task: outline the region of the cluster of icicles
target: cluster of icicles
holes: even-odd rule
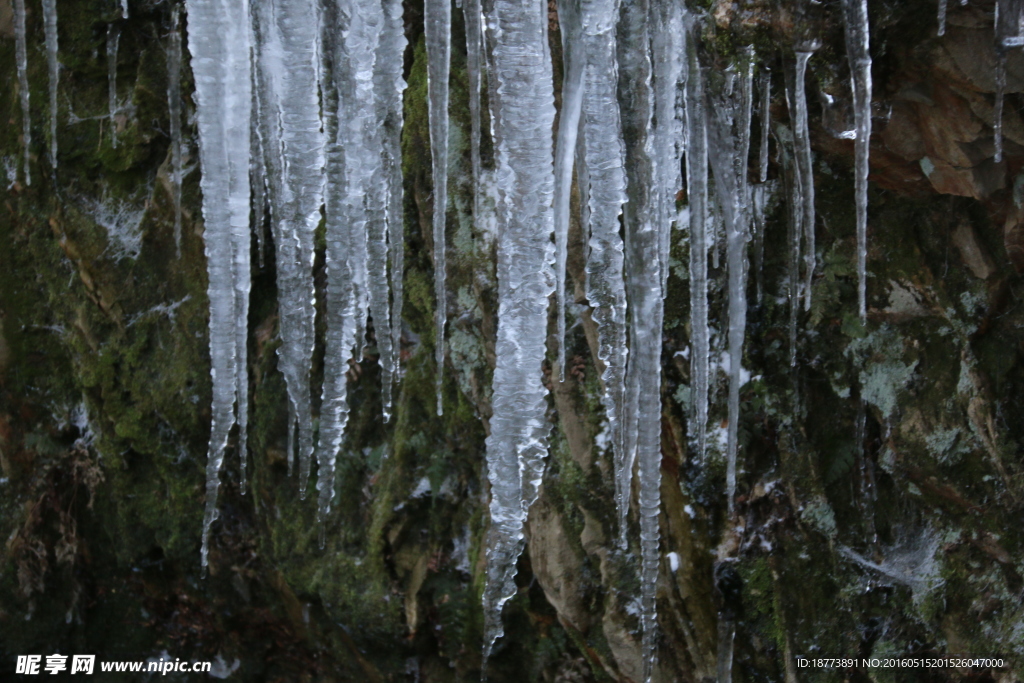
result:
[[[772,127],[769,117],[771,75],[763,65],[757,74],[760,145],[755,184],[748,178],[756,57],[750,48],[725,72],[702,69],[696,42],[702,20],[680,1],[621,3],[617,0],[559,0],[558,11],[565,57],[561,116],[553,143],[555,111],[546,1],[464,0],[472,128],[473,215],[479,214],[481,122],[489,122],[496,158],[499,310],[491,426],[486,458],[492,496],[485,606],[485,656],[502,634],[501,607],[515,592],[515,564],[524,547],[524,521],[541,485],[550,426],[542,374],[549,300],[558,302],[558,368],[564,379],[565,285],[571,189],[575,172],[587,250],[585,291],[597,325],[604,405],[611,435],[621,547],[626,548],[633,468],[638,471],[644,679],[650,680],[655,662],[655,591],[659,564],[661,327],[673,227],[682,230],[689,241],[692,389],[691,433],[697,460],[705,456],[709,379],[708,261],[719,220],[726,235],[729,364],[727,494],[730,512],[735,495],[742,354],[747,306],[748,242],[763,236],[769,137],[775,135],[789,190],[791,361],[795,364],[797,305],[809,307],[815,262],[814,183],[804,79],[809,58],[820,43],[812,30],[798,24],[784,80],[791,127]],[[186,0],[189,50],[195,79],[209,282],[213,407],[202,552],[206,566],[210,526],[216,518],[219,475],[230,431],[237,422],[244,492],[247,424],[247,332],[251,237],[269,214],[276,253],[280,319],[280,364],[288,390],[289,468],[297,461],[303,496],[315,456],[321,530],[334,494],[334,467],[347,422],[346,369],[360,355],[371,316],[382,370],[384,418],[389,418],[393,385],[400,376],[399,349],[402,322],[403,216],[401,154],[404,37],[402,0]],[[449,0],[425,0],[429,126],[433,167],[438,413],[445,330],[445,231],[451,5]],[[858,296],[860,317],[866,315],[866,223],[871,84],[866,0],[842,0],[854,107]],[[326,216],[326,348],[319,442],[315,444],[309,376],[314,346],[314,230]],[[179,13],[175,7],[168,56],[176,242],[180,245],[181,114]],[[1000,118],[1007,49],[1024,45],[1024,2],[998,0],[995,23],[999,69],[995,132],[1001,153]],[[24,0],[13,0],[26,178],[28,184],[31,141]],[[57,17],[55,0],[42,0],[50,89],[50,159],[57,167]],[[107,34],[110,118],[116,114],[117,27]],[[620,81],[634,89],[625,107],[617,94]],[[481,89],[486,74],[490,109],[481,113]],[[675,201],[685,177],[687,204],[680,212]],[[944,32],[946,1],[939,0],[939,33]]]

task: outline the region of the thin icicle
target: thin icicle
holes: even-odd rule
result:
[[[556,313],[557,321],[556,354],[560,383],[565,381],[566,283],[567,248],[570,218],[570,199],[572,187],[573,165],[581,123],[581,114],[583,102],[583,79],[586,66],[586,44],[582,35],[583,21],[579,0],[562,0],[558,5],[558,14],[563,46],[563,70],[562,105],[559,116],[554,165],[555,180],[554,193],[554,214],[556,266]]]
[[[946,28],[947,10],[947,0],[938,0],[938,27],[937,36],[944,36]]]
[[[657,204],[660,191],[651,123],[655,113],[652,83],[652,65],[648,48],[651,36],[648,29],[649,3],[645,0],[623,4],[618,27],[619,88],[626,83],[634,96],[623,102],[622,117],[624,137],[626,141],[627,203],[624,213],[627,289],[629,296],[629,392],[635,392],[636,402],[627,396],[627,410],[635,407],[635,413],[624,416],[630,430],[635,423],[635,444],[639,490],[638,501],[640,528],[640,621],[642,634],[641,653],[644,682],[651,681],[657,662],[657,615],[656,598],[660,558],[661,421],[661,367],[663,299],[660,259],[661,236],[657,224]],[[596,171],[591,165],[591,177]]]
[[[442,391],[445,350],[445,334],[447,301],[446,292],[446,255],[445,236],[447,196],[448,135],[448,116],[451,25],[451,0],[426,0],[424,12],[427,56],[428,90],[428,110],[433,179],[433,214],[434,274],[436,309],[436,336],[435,347],[437,414],[443,415]]]
[[[688,66],[686,89],[686,111],[687,133],[686,168],[690,224],[689,229],[690,252],[689,261],[691,325],[691,366],[693,414],[690,432],[696,444],[697,462],[703,462],[706,451],[706,431],[708,415],[710,337],[708,317],[708,255],[707,234],[708,194],[707,130],[703,77],[691,28],[686,51]]]
[[[50,155],[52,167],[57,168],[57,134],[59,63],[58,58],[58,38],[56,0],[42,0],[45,38],[49,79],[49,101]]]
[[[403,76],[405,51],[407,43],[404,31],[402,0],[383,0],[384,21],[380,38],[376,65],[379,82],[378,103],[386,112],[383,134],[383,161],[386,173],[387,195],[386,213],[389,247],[391,295],[392,375],[395,381],[401,377],[401,351],[404,257],[404,212],[401,138],[403,123],[403,94],[407,85]],[[391,387],[385,387],[383,391],[384,417],[387,422],[391,411]]]
[[[793,136],[790,130],[779,125],[776,130],[776,135],[779,142],[778,148],[787,197],[788,265],[787,294],[790,306],[789,327],[789,335],[790,367],[795,369],[797,353],[797,337],[800,293],[800,275],[802,196],[793,151]],[[787,100],[791,96],[787,83]]]
[[[172,198],[174,212],[174,236],[177,258],[181,259],[182,201],[181,187],[182,176],[181,92],[180,77],[182,53],[180,26],[180,8],[176,4],[172,10],[172,20],[167,57],[168,69],[168,86],[167,95],[168,99],[171,161]]]
[[[748,264],[746,250],[750,235],[749,202],[749,188],[747,177],[752,97],[753,50],[748,48],[745,55],[746,64],[739,67],[738,74],[725,73],[710,97],[709,154],[715,178],[715,189],[723,214],[727,239],[728,284],[728,338],[729,372],[727,470],[726,474],[728,509],[731,514],[734,508],[738,446],[739,400],[747,308],[746,291]]]
[[[792,69],[791,83],[787,83],[787,99],[794,133],[797,180],[800,188],[799,223],[804,235],[804,310],[810,310],[812,294],[812,284],[816,261],[815,248],[815,193],[805,85],[806,68],[813,51],[797,50],[796,55],[796,62]]]
[[[582,7],[581,31],[570,37],[579,42],[577,58],[585,59],[582,103],[584,147],[584,161],[588,174],[588,252],[586,266],[586,296],[592,308],[598,334],[598,357],[602,364],[603,402],[610,429],[615,473],[616,500],[619,517],[620,544],[625,547],[634,451],[626,449],[623,436],[626,370],[628,354],[626,344],[626,293],[624,275],[624,247],[621,235],[621,216],[626,199],[625,152],[617,93],[618,72],[614,21],[618,14],[618,0],[585,0]]]
[[[515,594],[516,562],[525,545],[523,530],[529,508],[537,497],[544,467],[550,425],[546,418],[546,393],[541,370],[544,359],[549,297],[554,291],[552,202],[554,186],[552,132],[554,117],[552,64],[547,51],[547,13],[544,1],[495,0],[487,16],[492,68],[495,143],[499,202],[498,271],[498,324],[490,433],[487,439],[487,467],[491,490],[491,524],[487,541],[487,573],[484,591],[484,661],[503,632],[501,613],[503,605]]]
[[[1006,84],[1007,52],[1011,48],[1024,46],[1024,3],[1020,0],[997,0],[994,13],[994,28],[996,39],[996,90],[993,125],[994,133],[995,163],[1001,163],[1003,155],[1003,143],[1002,124]]]
[[[869,157],[871,126],[871,103],[872,89],[867,0],[844,0],[844,13],[847,51],[851,74],[854,103],[854,113],[856,133],[855,144],[855,190],[857,241],[858,303],[859,316],[862,322],[866,320],[867,201],[867,186],[869,170]],[[999,152],[997,141],[997,157]]]
[[[106,47],[108,70],[108,101],[109,123],[112,147],[117,148],[117,135],[115,118],[117,111],[117,87],[116,83],[117,73],[118,46],[120,35],[120,28],[114,24],[109,24],[107,28]]]
[[[206,502],[202,540],[202,567],[208,564],[210,526],[218,516],[217,501],[219,474],[230,429],[235,422],[234,405],[238,400],[240,423],[244,423],[244,396],[239,396],[239,384],[244,382],[246,365],[247,314],[249,286],[249,153],[251,80],[249,55],[248,6],[247,0],[188,0],[189,44],[195,78],[203,196],[204,235],[209,280],[211,373],[214,382],[211,433],[206,476]]]
[[[759,175],[759,182],[763,183],[767,181],[769,162],[770,111],[771,83],[771,72],[767,67],[762,66],[758,81],[760,100],[759,112],[760,124]]]
[[[319,112],[319,23],[316,3],[311,0],[268,0],[254,5],[259,45],[257,49],[261,114],[261,134],[265,145],[272,224],[276,252],[281,345],[278,350],[281,369],[297,422],[300,495],[304,497],[313,455],[313,431],[310,389],[310,372],[314,343],[313,325],[315,292],[313,280],[314,232],[319,222],[323,193],[324,143]],[[251,110],[251,100],[246,98],[245,106]],[[252,142],[247,136],[246,150]]]
[[[14,22],[16,41],[15,46],[22,120],[22,146],[24,158],[24,174],[26,185],[31,186],[30,160],[31,140],[30,95],[27,71],[27,48],[25,0],[14,0]]]
[[[467,67],[469,90],[469,107],[471,123],[471,162],[473,186],[473,199],[472,212],[474,228],[478,227],[479,214],[481,166],[480,148],[481,134],[481,84],[483,63],[482,50],[482,12],[480,0],[467,0],[463,6],[467,45]]]

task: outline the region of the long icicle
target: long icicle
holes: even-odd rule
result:
[[[447,298],[446,293],[446,253],[445,236],[447,196],[449,71],[450,67],[451,17],[451,0],[426,0],[424,12],[428,70],[428,110],[433,179],[433,210],[434,276],[436,308],[436,323],[435,350],[437,414],[443,415],[442,398]]]
[[[586,58],[586,47],[582,35],[583,25],[579,0],[562,0],[558,5],[558,14],[563,46],[563,69],[562,106],[560,111],[555,154],[554,218],[556,265],[556,315],[557,319],[556,354],[560,383],[565,381],[566,287],[566,271],[573,165],[580,125],[583,100],[583,80]]]
[[[847,53],[850,67],[854,100],[854,113],[856,133],[855,144],[855,191],[857,246],[858,306],[859,315],[862,322],[866,320],[867,196],[871,126],[871,103],[872,89],[867,0],[844,0],[844,12]]]
[[[27,70],[27,48],[25,0],[14,0],[14,22],[16,42],[15,46],[20,100],[22,119],[22,145],[24,160],[23,165],[25,181],[27,186],[31,185],[30,159],[31,139],[30,92]]]
[[[57,169],[57,129],[58,107],[58,87],[60,66],[58,59],[58,36],[56,0],[42,0],[45,40],[48,67],[49,83],[49,115],[50,143],[49,147],[52,169]]]
[[[708,315],[708,255],[707,236],[708,188],[707,131],[703,78],[691,27],[686,50],[688,65],[686,87],[686,112],[687,134],[686,167],[690,224],[689,229],[690,253],[689,260],[691,327],[691,368],[693,405],[693,414],[690,432],[696,444],[698,462],[703,462],[706,452],[706,433],[708,412],[710,337]]]
[[[587,169],[588,183],[587,193],[589,234],[586,267],[586,295],[592,309],[598,335],[598,357],[603,367],[602,377],[603,389],[602,398],[611,435],[615,476],[616,504],[619,515],[619,544],[625,548],[634,451],[626,449],[623,433],[627,360],[627,307],[624,274],[624,245],[621,235],[621,217],[626,199],[625,150],[617,93],[618,71],[615,32],[609,24],[618,16],[619,1],[615,0],[583,0],[581,30],[576,38],[582,43],[579,57],[584,58],[583,103],[584,163]]]
[[[651,58],[647,48],[651,38],[648,26],[650,3],[644,0],[624,4],[618,26],[619,89],[626,83],[633,94],[622,106],[623,135],[626,142],[627,202],[624,215],[627,284],[630,312],[629,392],[636,391],[635,405],[627,396],[628,409],[635,407],[635,414],[626,416],[630,430],[635,423],[641,558],[640,586],[643,676],[645,682],[651,681],[657,662],[657,589],[660,558],[661,416],[661,367],[663,300],[660,267],[661,236],[657,224],[657,200],[659,191],[652,124],[655,113]]]
[[[725,74],[725,83],[719,83],[711,98],[712,123],[709,127],[709,153],[715,177],[715,188],[722,211],[727,235],[728,291],[728,353],[730,362],[729,373],[727,467],[726,475],[728,511],[734,512],[738,447],[739,400],[747,308],[746,291],[748,264],[746,250],[750,235],[749,186],[747,179],[752,97],[753,50],[745,49],[745,64],[740,65],[738,74]]]
[[[182,54],[180,23],[180,8],[176,4],[172,10],[172,20],[168,51],[168,86],[167,90],[171,152],[172,200],[174,211],[174,236],[177,258],[181,259],[182,205],[182,144],[181,121],[181,93],[180,74]]]
[[[487,17],[492,69],[495,143],[499,200],[498,272],[498,324],[490,433],[487,439],[487,471],[491,486],[490,527],[487,542],[487,575],[483,594],[484,614],[484,662],[503,631],[501,613],[503,605],[515,594],[516,562],[525,545],[524,528],[528,511],[539,492],[550,426],[546,418],[546,391],[542,375],[550,294],[554,293],[552,203],[554,184],[552,132],[554,119],[552,63],[547,52],[547,12],[544,0],[523,3],[518,0],[494,0]]]
[[[118,47],[120,35],[120,28],[114,24],[109,24],[107,28],[106,49],[108,68],[108,111],[111,140],[112,147],[117,148],[117,135],[115,118],[117,111],[117,73]]]
[[[230,430],[235,421],[234,405],[238,397],[238,377],[246,368],[245,344],[238,344],[239,336],[246,339],[245,312],[248,303],[249,281],[249,145],[251,106],[251,91],[247,0],[186,0],[189,22],[189,45],[196,85],[197,114],[202,172],[204,231],[209,282],[211,375],[213,379],[213,398],[211,430],[206,476],[206,501],[202,539],[201,563],[204,568],[208,565],[210,527],[218,516],[217,502],[220,470]]]
[[[380,39],[376,66],[380,80],[379,102],[387,111],[383,133],[383,149],[387,188],[387,209],[391,294],[391,325],[393,361],[392,377],[396,380],[401,377],[401,351],[403,298],[404,252],[404,204],[401,141],[403,122],[403,94],[407,85],[403,76],[404,58],[407,42],[404,31],[402,0],[383,0],[384,20]],[[391,391],[384,391],[385,420],[389,419]]]
[[[771,72],[767,67],[762,65],[758,80],[758,86],[760,98],[759,115],[760,128],[759,169],[759,182],[763,183],[767,181],[769,161],[770,115],[771,85]]]
[[[794,72],[790,113],[793,125],[797,176],[801,192],[801,226],[803,230],[805,247],[804,258],[804,276],[803,289],[805,310],[810,310],[812,295],[812,283],[816,263],[815,244],[815,192],[805,84],[807,62],[814,52],[797,50]]]
[[[683,122],[680,108],[677,103],[678,91],[685,65],[684,30],[681,13],[681,3],[675,2],[652,3],[651,22],[653,30],[651,43],[656,125],[653,131],[659,192],[656,198],[656,214],[660,237],[659,249],[663,291],[667,291],[672,230],[676,217],[676,195],[682,187]]]
[[[261,133],[265,146],[271,219],[276,252],[281,345],[278,350],[279,362],[297,423],[300,496],[304,497],[313,455],[313,426],[310,387],[310,372],[314,343],[315,290],[313,281],[314,233],[320,220],[324,183],[324,144],[319,111],[319,24],[317,8],[313,0],[268,0],[253,5],[257,22]]]

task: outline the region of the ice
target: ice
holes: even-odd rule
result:
[[[708,318],[708,256],[707,239],[708,189],[707,134],[704,83],[695,40],[688,40],[687,47],[688,72],[685,91],[687,135],[686,167],[690,222],[689,228],[690,254],[689,258],[691,329],[693,352],[691,360],[694,411],[690,429],[691,437],[696,445],[696,460],[701,463],[705,456],[708,409],[710,337]]]
[[[58,88],[60,66],[58,59],[58,36],[56,0],[42,0],[45,40],[48,67],[49,83],[49,114],[50,142],[49,148],[52,168],[57,169],[57,146]]]
[[[108,104],[111,145],[116,148],[117,144],[117,137],[115,117],[117,112],[117,87],[116,82],[117,72],[118,47],[120,35],[120,28],[114,24],[109,24],[107,28],[106,47],[108,70]]]
[[[616,0],[589,0],[582,4],[579,31],[570,32],[570,39],[578,41],[571,58],[582,60],[582,101],[583,161],[587,169],[588,237],[588,252],[586,264],[586,293],[598,331],[598,356],[603,366],[602,378],[603,388],[602,400],[609,423],[615,467],[616,498],[620,524],[620,543],[625,544],[633,455],[624,446],[622,416],[624,408],[627,354],[626,339],[626,293],[623,269],[624,253],[620,219],[625,201],[626,180],[624,168],[624,146],[616,88],[618,76],[614,19],[618,13]],[[565,145],[577,146],[575,139]]]
[[[661,467],[661,367],[663,298],[660,262],[661,239],[657,216],[660,188],[656,165],[655,136],[651,134],[655,108],[651,58],[647,48],[651,40],[648,21],[650,7],[647,1],[623,4],[618,30],[619,85],[628,84],[631,96],[623,101],[622,122],[626,143],[627,203],[624,213],[627,288],[630,308],[629,325],[630,346],[626,406],[623,417],[627,455],[634,443],[637,466],[641,564],[640,585],[643,679],[650,682],[655,667],[657,634],[656,589],[660,562],[660,531],[659,522]],[[614,15],[604,19],[614,26]],[[635,429],[635,440],[627,434]],[[596,170],[590,166],[591,177]]]
[[[579,0],[564,0],[558,4],[558,14],[563,46],[563,73],[562,106],[560,111],[555,154],[554,218],[556,254],[556,311],[557,321],[556,354],[560,383],[565,381],[566,286],[566,268],[573,169],[573,161],[577,150],[579,133],[582,126],[581,116],[584,94],[584,73],[586,69],[587,44],[583,36],[583,18]]]
[[[793,127],[796,180],[795,187],[799,188],[799,195],[794,194],[793,198],[798,202],[798,229],[802,231],[804,239],[804,275],[803,290],[805,311],[810,309],[812,292],[811,287],[815,266],[815,193],[805,85],[805,79],[807,63],[813,52],[808,50],[796,50],[796,65],[790,65],[787,71],[787,102]]]
[[[479,229],[477,224],[480,220],[481,168],[480,146],[481,138],[481,83],[483,63],[482,46],[482,12],[480,0],[467,0],[463,5],[467,46],[467,67],[469,91],[469,105],[471,125],[471,160],[473,196],[472,213],[474,228]]]
[[[172,22],[167,53],[168,75],[168,87],[167,94],[168,100],[171,162],[172,200],[174,212],[174,235],[177,258],[181,258],[181,225],[182,211],[181,207],[182,159],[181,108],[181,97],[180,76],[182,52],[181,47],[180,18],[180,8],[176,5],[172,10]]]
[[[445,355],[445,334],[447,299],[446,294],[446,258],[445,235],[447,198],[449,69],[450,65],[451,0],[426,0],[424,8],[428,80],[428,110],[433,180],[433,207],[434,277],[436,309],[436,332],[435,347],[437,414],[443,415],[442,393],[443,373]]]
[[[234,405],[238,401],[239,423],[244,424],[245,396],[238,396],[240,382],[245,393],[247,318],[249,283],[249,143],[251,119],[250,37],[248,25],[248,4],[246,0],[187,0],[186,7],[189,19],[189,47],[196,86],[197,118],[202,176],[204,231],[209,284],[211,373],[213,384],[211,431],[206,477],[206,506],[203,525],[202,566],[208,565],[210,527],[217,517],[219,474],[230,430],[235,422]]]
[[[128,0],[120,0],[121,7],[122,13],[122,19],[127,19],[129,15],[128,10]]]
[[[867,186],[869,170],[869,157],[871,126],[871,97],[872,89],[867,0],[844,0],[844,13],[847,53],[850,66],[854,101],[854,111],[856,134],[855,143],[855,190],[857,247],[858,309],[862,321],[866,320],[866,269],[867,247]],[[999,152],[997,141],[997,157]]]
[[[30,96],[27,68],[27,48],[25,0],[14,0],[14,23],[16,42],[15,47],[22,119],[22,146],[24,158],[24,174],[26,185],[31,185],[30,161],[31,139]]]
[[[728,349],[729,371],[727,470],[726,474],[728,509],[731,514],[734,508],[738,449],[739,393],[742,382],[742,359],[747,309],[746,290],[748,266],[747,246],[750,236],[749,188],[747,177],[752,99],[753,51],[748,48],[741,57],[741,62],[735,73],[729,71],[710,75],[711,93],[709,98],[711,115],[708,127],[708,152],[715,178],[715,188],[722,211],[726,230],[728,275]]]
[[[763,183],[767,181],[769,158],[770,118],[771,74],[767,67],[762,66],[758,81],[758,86],[760,98],[759,114],[760,122],[759,177],[759,182]]]
[[[937,35],[941,37],[945,35],[947,12],[947,0],[938,0],[938,28]]]
[[[318,10],[314,0],[267,0],[254,5],[257,44],[256,48],[261,119],[259,123],[265,152],[272,229],[276,249],[280,336],[279,363],[297,422],[300,495],[304,496],[313,453],[313,430],[310,390],[310,371],[314,344],[313,331],[315,291],[313,282],[314,232],[320,220],[323,197],[324,140],[321,127],[319,91],[320,50]],[[251,144],[247,129],[245,144],[247,155]],[[244,108],[251,110],[252,103],[247,95]]]
[[[326,297],[326,344],[318,458],[318,521],[322,530],[334,493],[334,468],[348,419],[347,371],[350,359],[357,359],[363,345],[369,299],[368,246],[368,221],[379,219],[380,212],[387,210],[380,192],[371,190],[371,182],[385,187],[378,109],[375,105],[375,61],[386,19],[382,3],[370,0],[361,0],[345,7],[329,5],[325,14],[327,77],[324,81],[327,139],[325,212],[327,288]]]
[[[683,123],[683,111],[678,102],[678,90],[683,74],[685,54],[684,42],[685,36],[681,13],[681,4],[676,2],[652,3],[652,38],[651,42],[656,124],[653,131],[658,191],[656,199],[657,224],[660,236],[659,252],[663,292],[667,287],[672,228],[676,217],[676,195],[682,187]]]
[[[516,562],[525,545],[523,530],[528,510],[538,494],[550,427],[546,417],[547,402],[542,373],[548,315],[548,298],[554,291],[553,209],[554,176],[552,134],[554,119],[552,67],[547,48],[547,5],[541,1],[495,0],[487,15],[493,94],[495,146],[499,200],[498,269],[498,323],[491,420],[486,455],[491,492],[491,524],[487,540],[487,573],[484,591],[484,660],[488,657],[497,638],[503,634],[501,615],[503,605],[515,594]]]

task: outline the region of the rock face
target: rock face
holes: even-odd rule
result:
[[[175,256],[166,50],[172,7],[147,0],[133,3],[127,20],[114,2],[60,0],[59,168],[48,161],[48,77],[40,7],[28,2],[32,185],[24,183],[19,94],[10,1],[0,0],[0,98],[8,124],[0,129],[0,155],[7,177],[0,228],[0,538],[0,648],[6,668],[17,654],[94,653],[103,661],[160,657],[217,661],[239,680],[474,681],[479,675],[488,493],[482,455],[489,428],[496,300],[492,233],[471,220],[469,117],[464,31],[456,11],[453,36],[448,231],[449,340],[443,418],[434,415],[431,183],[422,4],[408,2],[404,154],[406,265],[402,379],[391,423],[383,424],[374,338],[349,373],[351,416],[324,548],[318,548],[315,501],[302,499],[287,472],[287,392],[277,365],[278,320],[273,253],[254,253],[249,346],[250,410],[248,494],[240,494],[238,455],[229,447],[206,578],[200,575],[199,553],[210,398],[206,282],[191,71],[182,65],[184,160],[181,258]],[[799,314],[797,367],[789,366],[785,200],[769,202],[762,275],[765,297],[750,297],[735,514],[726,510],[724,444],[699,463],[690,451],[688,248],[680,232],[674,238],[663,334],[661,563],[657,681],[708,681],[730,670],[737,680],[901,680],[882,669],[806,674],[794,656],[1003,655],[1009,667],[972,673],[971,680],[1017,681],[1024,671],[1024,533],[1024,421],[1024,311],[1017,300],[1024,263],[1024,55],[1008,53],[1003,162],[995,163],[992,123],[996,85],[992,1],[950,2],[947,33],[938,39],[932,0],[871,0],[873,88],[867,323],[857,319],[852,142],[834,135],[848,128],[849,88],[839,11],[822,4],[823,48],[810,60],[807,83],[817,196],[818,265],[810,310]],[[643,670],[639,628],[639,545],[620,550],[593,322],[583,293],[585,240],[576,215],[569,236],[569,322],[566,382],[548,376],[554,429],[543,490],[530,515],[515,596],[505,607],[506,635],[486,668],[491,681],[639,681]],[[711,11],[702,33],[704,63],[724,70],[748,43],[778,75],[791,57],[788,18],[795,2],[691,2]],[[709,433],[725,435],[724,269],[710,268],[715,392]],[[120,28],[114,128],[108,115],[107,26]],[[780,76],[771,104],[772,118],[786,131],[789,125]],[[551,51],[558,67],[561,53],[556,11],[551,12]],[[781,159],[772,138],[769,179],[782,179]],[[323,379],[321,338],[313,368],[315,396]],[[481,148],[485,170],[493,168],[492,143],[485,133]],[[961,680],[967,673],[945,668],[928,680]],[[316,269],[319,300],[324,286],[321,243]]]

